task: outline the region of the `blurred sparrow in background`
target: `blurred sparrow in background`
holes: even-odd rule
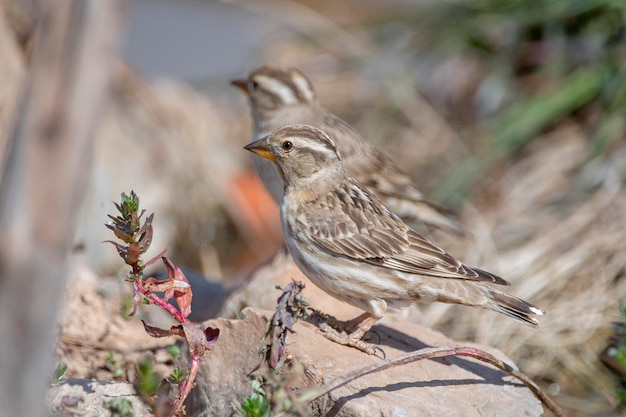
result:
[[[280,211],[284,240],[297,265],[312,282],[332,296],[366,311],[351,322],[352,331],[346,335],[326,326],[323,330],[329,339],[342,344],[352,346],[371,354],[375,353],[377,348],[362,341],[362,337],[385,313],[416,301],[455,303],[498,311],[531,326],[539,325],[534,316],[544,314],[541,310],[520,299],[492,288],[484,283],[508,285],[507,281],[486,271],[466,266],[410,228],[378,198],[346,173],[340,155],[333,140],[319,129],[305,125],[291,125],[283,128],[244,147],[275,164],[285,185]]]
[[[379,197],[398,215],[408,221],[420,221],[436,227],[444,228],[463,235],[463,228],[450,217],[451,213],[426,200],[425,196],[413,185],[411,178],[397,167],[392,160],[363,140],[359,134],[345,122],[322,107],[319,103],[312,85],[305,75],[295,69],[274,68],[265,66],[257,69],[244,79],[230,81],[233,85],[245,92],[249,98],[254,122],[253,142],[288,124],[307,124],[321,129],[332,136],[343,158],[344,165],[349,175],[353,176],[357,181]],[[275,166],[268,161],[256,158],[254,164],[267,190],[279,205],[283,190],[283,186]]]

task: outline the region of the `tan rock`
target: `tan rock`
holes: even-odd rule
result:
[[[312,405],[313,415],[326,416],[477,416],[538,416],[542,414],[542,405],[528,389],[507,374],[488,365],[471,359],[455,357],[433,360],[426,360],[390,369],[360,378],[332,392]],[[218,319],[205,323],[222,331],[214,350],[203,360],[198,376],[198,384],[191,394],[186,408],[190,416],[223,416],[236,415],[232,405],[233,401],[241,401],[251,393],[250,381],[245,375],[253,370],[258,361],[258,348],[264,343],[260,339],[265,329],[266,319],[271,313],[246,308],[243,320]],[[329,341],[319,334],[315,326],[305,322],[298,322],[287,339],[286,354],[293,360],[303,364],[306,377],[297,388],[301,389],[316,384],[325,383],[337,377],[380,360],[351,348],[341,346]],[[384,320],[372,328],[370,342],[374,342],[384,349],[388,358],[431,346],[446,346],[458,343],[433,330],[405,321]],[[507,362],[512,363],[500,351],[483,346],[474,345]]]
[[[266,327],[266,318],[260,313],[248,309],[243,312],[243,320],[218,319],[207,321],[203,327],[211,326],[220,330],[219,338],[212,351],[206,353],[201,362],[200,369],[196,378],[197,385],[191,392],[185,404],[188,415],[193,416],[233,416],[238,415],[233,407],[234,401],[240,401],[251,394],[251,387],[250,380],[247,376],[256,366],[259,362],[259,350]]]

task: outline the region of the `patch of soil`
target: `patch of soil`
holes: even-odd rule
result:
[[[78,378],[95,379],[101,381],[126,381],[133,382],[135,378],[135,365],[142,357],[148,357],[153,360],[155,372],[165,378],[177,364],[177,360],[169,353],[167,348],[177,343],[178,339],[174,337],[153,338],[146,334],[140,318],[151,324],[166,328],[174,323],[153,306],[141,305],[135,317],[125,318],[122,307],[132,296],[132,287],[130,283],[117,281],[111,278],[100,278],[84,268],[77,268],[70,280],[63,302],[61,317],[59,323],[59,334],[56,349],[57,362],[67,365],[66,378]]]

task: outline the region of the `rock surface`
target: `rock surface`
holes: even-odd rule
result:
[[[50,411],[53,415],[91,417],[107,416],[111,413],[105,409],[105,404],[118,399],[127,399],[132,405],[132,412],[135,417],[148,417],[153,415],[141,400],[130,383],[114,382],[107,382],[84,379],[69,379],[60,384],[54,386],[49,389],[46,398]]]
[[[188,416],[237,416],[234,406],[235,401],[240,401],[251,394],[251,380],[246,376],[259,364],[259,356],[258,352],[263,343],[262,339],[266,328],[266,321],[265,316],[246,308],[242,320],[216,319],[205,322],[203,327],[211,326],[220,330],[219,338],[212,351],[207,353],[203,358],[196,379],[197,386],[191,392],[185,404]]]
[[[314,416],[460,416],[468,417],[509,416],[540,416],[543,411],[541,404],[528,389],[507,374],[488,365],[471,359],[458,357],[421,361],[365,376],[332,392],[312,405]],[[205,324],[221,329],[220,337],[214,349],[203,360],[198,376],[198,383],[186,405],[189,416],[223,416],[236,415],[232,402],[240,401],[251,394],[250,381],[246,376],[258,362],[258,351],[265,328],[266,319],[272,313],[247,308],[242,320],[216,319]],[[298,322],[294,328],[295,333],[288,335],[286,353],[290,359],[303,364],[305,378],[297,384],[298,389],[325,382],[381,360],[353,349],[332,343],[319,334],[315,326],[305,322]],[[388,358],[427,347],[452,345],[458,343],[437,332],[412,323],[385,319],[370,332],[371,340],[384,349]],[[506,362],[511,363],[501,352],[484,346],[472,345],[487,351]]]
[[[56,415],[108,415],[103,403],[118,397],[128,397],[134,405],[136,417],[146,415],[130,384],[101,381],[111,378],[116,368],[122,368],[124,376],[132,380],[135,362],[146,354],[155,360],[155,368],[163,377],[176,365],[164,348],[177,340],[151,339],[143,329],[139,320],[123,320],[118,312],[121,300],[117,283],[111,286],[89,274],[83,273],[72,279],[64,304],[58,348],[58,362],[68,364],[67,381],[51,388],[47,399],[51,409]],[[531,392],[510,377],[488,365],[464,358],[447,358],[419,362],[368,375],[332,392],[312,405],[313,415],[322,416],[536,416],[541,415],[542,408]],[[186,404],[188,416],[237,416],[234,405],[252,394],[251,381],[247,376],[259,363],[258,349],[267,342],[263,340],[268,316],[272,315],[280,291],[274,289],[275,285],[285,286],[292,278],[308,282],[304,294],[313,306],[342,319],[353,318],[359,311],[328,296],[304,278],[289,258],[281,255],[259,270],[250,284],[239,296],[248,304],[257,304],[265,309],[246,308],[238,321],[222,318],[209,321],[204,325],[219,328],[221,332],[215,348],[204,357],[196,380],[197,384]],[[291,360],[303,364],[305,376],[291,385],[298,390],[317,384],[321,384],[381,359],[330,342],[318,333],[315,325],[299,321],[287,339],[286,353]],[[404,320],[399,316],[390,315],[371,330],[369,341],[383,348],[389,358],[429,346],[445,346],[457,343],[439,333]],[[484,347],[480,347],[509,362],[500,352]],[[167,328],[156,315],[147,320]],[[116,360],[115,364],[109,359],[112,351]]]

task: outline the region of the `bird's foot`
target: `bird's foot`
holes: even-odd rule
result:
[[[381,359],[385,359],[386,355],[383,349],[373,344],[364,342],[361,338],[364,332],[361,332],[357,330],[351,333],[341,333],[327,323],[321,323],[318,330],[328,339],[334,342],[345,346],[349,346],[357,349],[370,355],[374,355],[380,357]],[[349,322],[341,322],[345,324]]]
[[[333,328],[339,333],[345,333],[349,334],[355,332],[359,327],[363,321],[372,316],[368,313],[364,313],[353,319],[345,321],[339,320],[332,316],[321,313],[319,313],[325,324]]]

